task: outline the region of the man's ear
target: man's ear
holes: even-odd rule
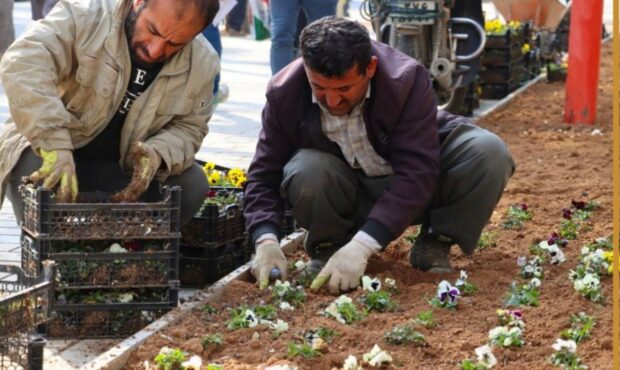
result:
[[[135,12],[138,12],[144,5],[144,0],[134,0],[133,3],[132,7]]]
[[[366,70],[366,76],[371,79],[374,77],[378,63],[378,59],[377,57],[373,55],[371,58]]]

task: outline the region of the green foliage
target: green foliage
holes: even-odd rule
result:
[[[539,292],[537,288],[529,285],[530,284],[518,285],[514,281],[511,285],[511,291],[507,296],[505,302],[505,306],[516,306],[518,307],[522,305],[532,306],[536,307],[539,303]]]
[[[286,302],[294,306],[300,305],[306,301],[306,295],[304,291],[303,286],[292,287],[288,281],[283,283],[278,280],[275,284],[273,290],[273,298],[281,302]]]
[[[391,331],[384,333],[384,340],[389,343],[397,345],[401,345],[412,344],[416,346],[420,346],[426,343],[425,336],[413,329],[412,325],[404,325],[402,326],[395,326]]]
[[[350,303],[346,303],[338,306],[338,311],[344,319],[347,324],[357,321],[361,320],[364,316],[364,314],[359,312],[354,304]]]
[[[571,315],[569,322],[570,322],[571,327],[562,331],[560,336],[564,339],[568,339],[573,340],[577,343],[579,343],[590,337],[591,331],[596,324],[596,319],[593,317],[588,315],[583,312],[579,312],[581,313],[575,315]]]
[[[386,291],[372,291],[367,293],[363,298],[362,296],[362,301],[368,311],[373,311],[373,310],[381,312],[389,311],[393,310],[397,307],[396,303],[391,300],[391,294]]]
[[[502,223],[502,227],[508,229],[521,229],[526,221],[530,221],[532,219],[532,215],[525,205],[510,205],[506,213],[506,220]]]
[[[469,359],[466,359],[461,362],[460,367],[461,370],[486,370],[487,368],[485,365],[475,362]]]
[[[216,334],[206,335],[202,337],[201,341],[203,348],[203,349],[207,349],[210,346],[220,347],[223,343],[223,338],[221,334],[219,333],[214,333]]]
[[[575,240],[578,236],[580,227],[580,223],[572,219],[565,219],[562,223],[560,228],[559,235],[564,238],[570,240]]]
[[[490,231],[492,232],[483,232],[480,237],[480,238],[477,243],[477,249],[479,250],[483,250],[483,249],[495,247],[497,245],[498,235],[496,232]]]
[[[301,286],[305,288],[309,288],[310,287],[313,280],[315,279],[318,274],[318,272],[312,272],[314,273],[309,272],[307,268],[305,268],[294,280],[295,284]]]
[[[583,370],[589,368],[583,364],[582,364],[581,360],[576,354],[565,349],[561,351],[556,351],[551,357],[551,363],[560,367],[564,370]]]
[[[420,233],[420,228],[418,228],[415,232],[409,233],[403,237],[403,238],[413,244],[416,240]]]
[[[212,314],[216,314],[217,313],[217,309],[213,306],[207,303],[202,308],[202,312],[203,312],[210,315]]]
[[[473,284],[467,281],[466,281],[462,284],[456,285],[456,286],[460,291],[462,296],[469,295],[470,295],[478,291],[478,288]]]
[[[314,349],[311,344],[307,343],[303,343],[298,345],[293,342],[288,342],[288,352],[289,356],[296,357],[302,357],[306,359],[317,357],[321,355],[319,351]]]
[[[432,309],[428,311],[426,311],[420,312],[414,320],[414,323],[422,326],[429,329],[435,328],[437,324],[434,317]]]
[[[222,365],[211,363],[209,364],[208,364],[205,370],[224,370],[224,366]]]
[[[258,323],[261,319],[270,320],[274,320],[276,317],[276,308],[272,305],[262,305],[260,306],[256,306],[250,309],[246,306],[241,306],[230,310],[231,314],[231,319],[226,322],[227,328],[233,330],[251,327]],[[247,312],[251,310],[255,317]],[[255,319],[257,323],[254,323]]]
[[[254,306],[253,310],[259,319],[272,320],[276,319],[277,315],[277,310],[275,306],[271,305],[260,305],[258,306]]]
[[[325,342],[330,343],[333,341],[333,337],[340,335],[340,333],[334,330],[324,327],[320,326],[313,329],[307,330],[304,336],[307,338],[309,338],[315,335],[319,337],[325,341]]]
[[[166,353],[159,353],[154,359],[155,362],[160,370],[181,370],[182,368],[181,364],[185,361],[186,356],[187,355],[177,348],[175,348]]]

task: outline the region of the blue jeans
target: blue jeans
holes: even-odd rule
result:
[[[218,27],[211,24],[205,28],[202,32],[203,35],[207,40],[213,47],[217,53],[221,60],[222,49],[221,38],[220,33]],[[214,97],[218,91],[219,87],[220,74],[218,73],[215,78],[214,83],[213,93]]]
[[[294,44],[298,18],[300,10],[304,11],[306,15],[308,23],[312,22],[325,16],[335,15],[337,0],[271,0],[270,3],[272,43],[270,53],[270,61],[272,74],[274,74],[294,60],[295,56],[294,51]]]

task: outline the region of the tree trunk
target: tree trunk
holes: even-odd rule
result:
[[[0,57],[1,57],[10,44],[14,41],[14,37],[13,12],[13,0],[0,0]]]

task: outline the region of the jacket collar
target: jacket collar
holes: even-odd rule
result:
[[[108,53],[114,57],[120,63],[127,66],[130,66],[129,47],[126,37],[124,24],[127,16],[131,8],[132,0],[120,0],[114,12],[113,19],[113,24],[109,34],[106,39],[105,43],[105,47]],[[189,70],[192,45],[193,41],[180,50],[169,60],[165,63],[158,75],[161,76],[171,76],[184,73]],[[123,63],[120,61],[126,61]]]

